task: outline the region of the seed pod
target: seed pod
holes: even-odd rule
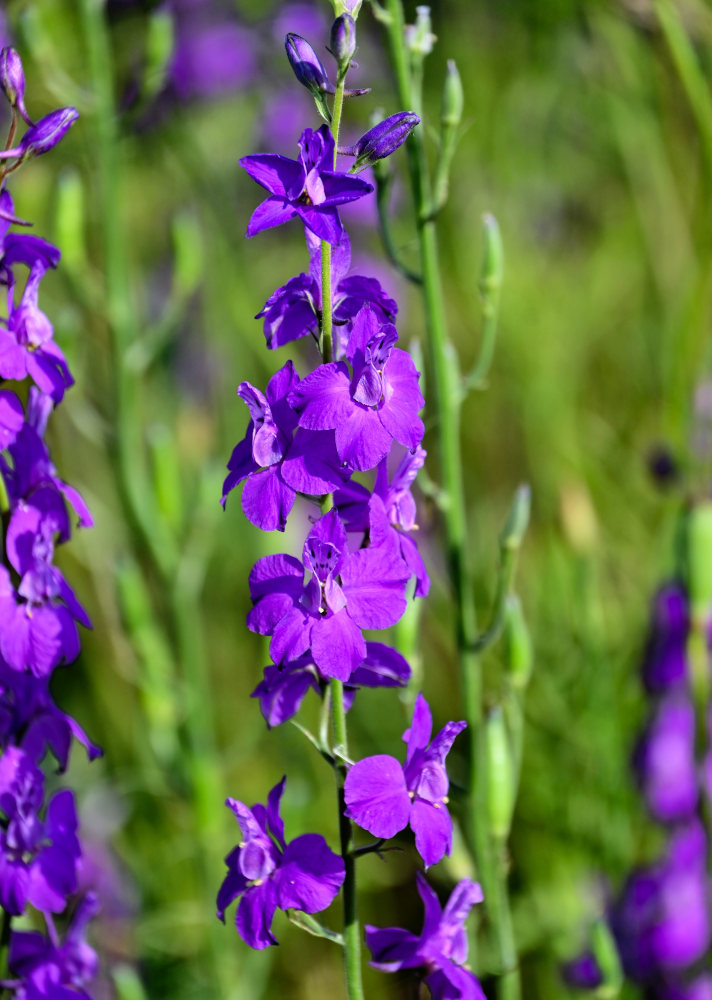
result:
[[[530,634],[524,616],[520,600],[516,595],[510,594],[507,598],[504,632],[505,648],[505,658],[507,670],[507,675],[512,686],[517,691],[524,691],[530,680],[533,668],[533,648]]]
[[[450,59],[447,63],[447,69],[443,91],[441,117],[441,122],[444,128],[457,128],[462,119],[464,104],[464,94],[461,79],[454,60]]]
[[[706,501],[695,506],[688,512],[686,527],[686,547],[687,581],[693,622],[707,622],[712,612],[712,502]]]
[[[491,712],[486,721],[487,777],[487,795],[490,830],[495,840],[505,841],[510,830],[515,798],[515,781],[512,754],[503,710],[498,707]]]

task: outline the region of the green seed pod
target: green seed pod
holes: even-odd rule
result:
[[[491,712],[486,721],[487,779],[489,824],[492,835],[496,840],[505,841],[509,833],[514,806],[515,794],[515,780],[513,759],[503,710],[498,707]]]
[[[599,919],[594,925],[592,931],[592,950],[602,974],[602,982],[596,991],[596,995],[604,1000],[611,1000],[618,995],[623,985],[623,977],[618,950],[607,922],[603,919]]]
[[[531,638],[524,616],[520,600],[515,594],[510,594],[507,598],[504,630],[505,650],[505,656],[507,675],[512,686],[515,690],[520,692],[525,690],[530,680],[533,668],[533,650]]]
[[[461,80],[455,61],[450,59],[447,63],[447,69],[442,98],[441,121],[444,128],[454,129],[458,127],[462,119],[464,104],[464,94]]]
[[[686,549],[687,581],[693,622],[707,622],[712,614],[712,502],[706,501],[692,508],[687,515],[686,532]]]

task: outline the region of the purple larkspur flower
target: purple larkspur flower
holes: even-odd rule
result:
[[[708,972],[703,972],[686,981],[680,980],[668,981],[658,987],[656,991],[656,1000],[712,1000],[712,974]]]
[[[283,778],[269,793],[266,808],[261,803],[249,808],[241,802],[228,797],[226,804],[235,815],[242,835],[241,843],[224,859],[229,870],[217,895],[217,916],[224,922],[225,909],[236,899],[240,898],[235,919],[238,933],[247,944],[258,950],[278,943],[270,930],[276,909],[295,909],[311,914],[326,909],[337,895],[345,877],[344,859],[330,850],[324,838],[317,834],[304,834],[285,844],[283,824],[278,808],[287,778]]]
[[[60,771],[64,771],[67,766],[72,736],[84,747],[90,761],[102,755],[102,750],[91,742],[84,731],[74,719],[60,710],[55,704],[52,698],[47,677],[36,677],[30,672],[19,674],[0,661],[0,746],[4,751],[10,744],[17,743],[35,765],[39,763],[49,749],[57,761]]]
[[[334,170],[334,138],[325,124],[317,130],[305,129],[299,140],[300,156],[297,161],[277,154],[257,154],[241,158],[240,164],[254,180],[269,192],[270,196],[257,207],[248,224],[246,235],[250,237],[263,230],[297,218],[320,239],[336,245],[342,237],[343,229],[338,212],[338,205],[353,201],[372,191],[372,185],[352,176]]]
[[[466,727],[466,721],[450,722],[430,741],[432,730],[432,717],[428,704],[420,692],[415,701],[411,726],[402,736],[408,747],[404,766],[390,755],[377,755],[363,759],[349,768],[345,783],[346,815],[376,837],[388,839],[409,825],[415,834],[417,849],[427,867],[435,864],[452,850],[452,822],[447,808],[449,781],[445,765],[445,760],[457,735]]]
[[[683,693],[669,696],[660,702],[636,749],[634,764],[645,801],[653,817],[662,823],[686,821],[694,814],[699,798],[697,768],[695,758],[695,713],[691,703]]]
[[[229,19],[210,19],[208,5],[202,4],[191,10],[174,9],[176,28],[176,41],[169,70],[170,79],[180,100],[209,99],[234,92],[246,86],[254,77],[257,66],[257,53],[254,35],[245,27]]]
[[[651,629],[644,658],[643,669],[643,679],[648,690],[654,693],[661,692],[687,682],[687,641],[689,629],[689,616],[687,596],[683,587],[678,583],[673,581],[660,589],[654,600]]]
[[[237,391],[248,408],[251,418],[245,438],[235,447],[228,464],[229,473],[223,485],[222,506],[233,488],[245,480],[242,496],[243,511],[250,522],[264,530],[284,530],[297,493],[312,496],[326,495],[342,484],[347,475],[336,451],[333,432],[316,432],[297,429],[297,416],[288,402],[289,396],[300,380],[290,360],[270,379],[264,395],[248,382],[242,382]]]
[[[97,975],[99,965],[97,954],[85,940],[86,926],[99,910],[96,894],[87,893],[75,910],[63,940],[59,940],[52,924],[48,923],[49,937],[35,931],[13,931],[10,941],[8,963],[11,974],[21,978],[14,984],[17,991],[14,995],[17,1000],[92,1000],[82,987]]]
[[[399,927],[382,928],[366,925],[365,930],[365,941],[372,954],[371,966],[388,973],[404,969],[421,969],[433,1000],[484,1000],[484,994],[476,977],[464,966],[467,959],[468,943],[464,925],[471,908],[482,901],[483,895],[479,884],[465,878],[457,884],[443,910],[436,894],[422,874],[417,872],[417,885],[425,910],[423,929],[419,936]]]
[[[309,273],[302,273],[290,280],[272,294],[255,318],[264,318],[264,331],[268,348],[273,349],[310,334],[317,340],[319,333],[322,303],[321,292],[321,259],[320,242],[309,231],[305,231],[310,256]],[[393,322],[398,312],[397,302],[387,296],[377,279],[349,273],[351,259],[351,245],[346,231],[332,251],[332,303],[334,330],[334,353],[337,360],[345,353],[355,317],[364,305],[369,304],[383,323]]]
[[[626,973],[638,983],[646,983],[658,977],[660,972],[673,973],[685,969],[703,955],[710,944],[711,934],[709,888],[707,870],[707,842],[702,826],[697,821],[677,828],[671,838],[666,855],[659,863],[636,871],[630,877],[619,901],[611,915],[611,925],[617,941]]]
[[[269,727],[280,725],[297,714],[305,695],[311,689],[322,695],[326,679],[321,674],[312,657],[306,655],[280,665],[265,666],[263,679],[251,694],[259,699],[262,713]],[[381,643],[366,642],[366,658],[352,673],[344,692],[345,708],[350,708],[356,689],[363,687],[401,687],[407,684],[411,674],[410,667],[404,657],[395,650]]]
[[[398,621],[406,609],[405,586],[407,578],[398,555],[391,546],[369,546],[352,553],[348,550],[346,533],[336,511],[332,510],[317,520],[305,542],[302,561],[285,554],[265,556],[257,562],[250,573],[249,584],[254,607],[247,616],[248,627],[259,634],[272,636],[269,653],[276,664],[291,662],[309,651],[322,676],[347,681],[367,656],[362,629],[385,629]],[[305,585],[305,573],[310,574]]]
[[[364,532],[371,531],[372,540],[379,545],[388,534],[399,548],[402,559],[416,582],[414,596],[425,597],[429,591],[430,579],[416,543],[407,533],[417,528],[416,519],[416,506],[411,490],[414,480],[426,457],[426,451],[419,446],[413,450],[405,452],[390,482],[388,476],[388,459],[383,459],[378,465],[374,489],[372,494],[360,483],[348,481],[334,495],[334,503],[348,531]]]
[[[16,219],[12,197],[6,189],[0,192],[0,283],[6,285],[11,292],[15,282],[12,268],[17,264],[22,264],[29,268],[39,262],[43,263],[47,269],[56,268],[61,256],[60,251],[52,244],[39,237],[23,233],[9,232],[9,225],[23,221]]]
[[[48,803],[45,822],[38,818],[44,796],[44,776],[25,752],[18,747],[8,747],[0,759],[0,806],[7,819],[7,825],[0,833],[0,904],[11,915],[23,914],[27,902],[44,912],[60,912],[65,908],[68,896],[76,890],[77,864],[81,851],[76,832],[77,821],[73,795],[68,789],[55,793]]]
[[[565,981],[571,986],[578,989],[589,990],[597,989],[603,982],[603,975],[598,962],[593,952],[588,950],[565,964],[562,968],[562,973]]]
[[[389,452],[394,439],[408,449],[418,448],[424,433],[424,425],[417,412],[425,405],[418,386],[419,374],[410,355],[396,347],[397,333],[393,324],[382,324],[376,311],[368,305],[360,310],[354,321],[346,355],[352,366],[351,373],[345,360],[321,365],[299,383],[290,395],[290,401],[299,414],[300,426],[312,430],[335,430],[336,449],[342,461],[359,470],[373,469]]]

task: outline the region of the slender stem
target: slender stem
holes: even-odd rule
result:
[[[345,814],[344,787],[346,767],[343,762],[336,767],[339,775],[338,794],[341,851],[345,866],[345,879],[343,887],[344,911],[344,952],[347,992],[349,1000],[363,1000],[364,996],[362,983],[361,960],[361,938],[357,907],[355,860],[352,849],[353,835],[352,824]],[[332,700],[335,749],[341,757],[348,757],[348,748],[346,718],[343,695],[343,682],[333,679],[330,683]]]
[[[326,241],[321,241],[321,272],[322,294],[321,352],[325,364],[333,359],[333,323],[332,300],[331,267],[331,244]],[[345,79],[341,78],[337,84],[332,113],[331,128],[334,140],[334,167],[336,167],[337,152],[344,97]]]
[[[447,330],[435,221],[431,214],[432,194],[423,128],[414,130],[407,143],[409,173],[418,226],[427,336],[427,358],[437,420],[442,481],[446,496],[444,515],[448,558],[455,599],[456,633],[464,707],[469,726],[470,752],[465,832],[473,851],[478,875],[482,883],[502,969],[508,974],[502,981],[502,996],[514,1000],[519,994],[519,981],[511,938],[507,894],[502,889],[486,823],[487,809],[487,777],[485,765],[481,662],[476,652],[478,632],[471,561],[471,547],[468,538],[460,442],[460,417],[461,397],[458,372]],[[405,43],[403,6],[401,0],[385,0],[389,19],[386,27],[401,106],[417,109],[422,102],[412,80]]]

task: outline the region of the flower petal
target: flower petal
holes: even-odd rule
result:
[[[417,799],[413,802],[410,817],[410,825],[415,834],[416,842],[416,848],[423,860],[426,868],[440,861],[444,855],[450,855],[452,844],[452,822],[446,807],[441,804],[432,804],[422,799]]]
[[[407,791],[403,769],[396,759],[387,755],[377,755],[360,760],[350,768],[345,781],[344,789],[347,815],[361,827],[377,837],[390,838],[407,826],[411,810],[411,801]]]
[[[330,850],[324,838],[316,834],[306,834],[296,838],[286,846],[280,866],[274,877],[279,905],[281,909],[294,908],[307,913],[319,912],[329,906],[338,893],[345,877],[345,866],[342,858]]]

